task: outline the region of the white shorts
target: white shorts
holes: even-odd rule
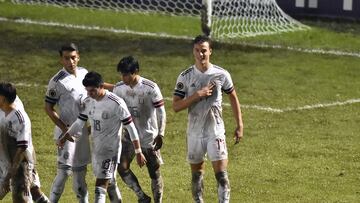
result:
[[[206,153],[211,162],[212,161],[224,160],[228,159],[228,154],[226,145],[225,136],[223,137],[204,137],[200,138],[193,136],[188,136],[187,139],[188,152],[187,153],[187,159],[190,164],[197,164],[203,162],[205,159]]]
[[[99,179],[111,179],[115,178],[116,173],[115,173],[117,165],[117,163],[119,159],[119,155],[102,156],[98,156],[94,155],[93,158],[92,167],[93,165],[93,172],[96,178]]]

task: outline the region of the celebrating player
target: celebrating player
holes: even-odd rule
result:
[[[77,66],[80,59],[78,47],[73,43],[63,45],[59,51],[60,55],[60,62],[64,67],[50,79],[46,94],[45,103],[45,111],[55,125],[54,136],[55,141],[57,142],[61,134],[67,132],[68,128],[76,119],[80,111],[80,99],[86,97],[86,91],[82,83],[85,75],[88,71],[86,69]],[[85,180],[87,169],[87,164],[90,163],[90,148],[87,128],[85,127],[76,132],[79,134],[83,134],[77,142],[67,142],[63,148],[58,147],[57,168],[57,174],[51,188],[50,201],[54,203],[58,202],[64,190],[65,183],[69,175],[73,174],[73,191],[75,192],[79,202],[84,203],[88,202],[88,194],[87,185]],[[56,104],[59,108],[59,113],[55,109]]]
[[[77,138],[76,132],[83,127],[88,119],[89,117],[93,141],[93,145],[92,149],[93,153],[93,170],[96,177],[95,196],[95,203],[105,203],[106,193],[110,180],[114,179],[114,173],[117,163],[119,162],[121,150],[121,140],[122,123],[128,132],[133,145],[136,156],[137,163],[141,167],[146,164],[146,160],[141,150],[138,134],[129,111],[124,101],[114,94],[104,89],[104,84],[101,75],[95,72],[88,72],[84,78],[83,83],[87,91],[89,97],[84,100],[83,105],[83,109],[77,120],[73,123],[66,134],[61,138],[60,142],[61,146],[66,140],[74,141],[74,137]]]
[[[176,113],[187,108],[188,112],[187,147],[188,148],[187,157],[190,164],[192,173],[192,194],[195,202],[203,202],[203,175],[205,171],[204,156],[207,153],[212,165],[218,185],[218,198],[221,203],[229,202],[230,198],[230,185],[227,172],[228,156],[225,139],[225,132],[224,123],[222,117],[222,91],[229,95],[231,105],[237,126],[235,133],[235,143],[239,142],[243,135],[243,125],[240,106],[232,80],[228,72],[220,67],[210,63],[210,57],[212,52],[211,41],[207,36],[197,36],[193,41],[193,53],[195,60],[195,64],[181,73],[178,77],[173,98],[173,108]]]
[[[131,114],[135,125],[138,131],[141,144],[141,148],[148,162],[146,163],[151,181],[151,185],[154,201],[156,203],[162,202],[163,190],[163,181],[160,172],[160,166],[162,163],[162,159],[160,153],[160,149],[162,146],[162,140],[164,135],[166,120],[166,115],[163,98],[159,88],[157,84],[139,75],[139,63],[134,57],[130,56],[121,59],[117,66],[117,70],[121,75],[122,81],[116,84],[113,90],[114,93],[120,97],[123,98]],[[130,164],[135,155],[131,143],[128,133],[125,130],[125,134],[122,139],[122,150],[120,162],[118,166],[118,171],[122,179],[137,195],[139,202],[150,202],[151,198],[144,193],[140,186],[137,178],[130,168]]]

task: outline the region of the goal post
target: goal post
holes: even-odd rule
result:
[[[14,3],[23,4],[54,5],[63,7],[80,8],[103,9],[126,13],[138,13],[146,15],[163,14],[170,16],[168,19],[171,20],[172,16],[189,16],[199,19],[199,24],[203,33],[210,36],[216,40],[222,40],[260,35],[264,35],[308,29],[309,28],[287,15],[277,4],[275,0],[10,0]],[[161,25],[159,25],[159,33],[163,33],[161,29]],[[182,30],[181,25],[177,29]]]

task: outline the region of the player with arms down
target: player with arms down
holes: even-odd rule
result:
[[[35,153],[32,141],[31,122],[27,114],[24,109],[22,104],[16,93],[16,88],[10,83],[1,82],[0,85],[0,108],[5,117],[1,118],[1,137],[2,145],[7,147],[3,149],[6,153],[9,162],[5,169],[7,175],[1,180],[3,181],[1,185],[0,192],[3,197],[10,189],[10,181],[11,179],[12,195],[13,202],[32,202],[32,198],[36,202],[45,203],[49,202],[46,196],[41,192],[39,179],[35,169]]]
[[[139,133],[139,137],[141,142],[141,149],[146,158],[147,162],[146,163],[151,181],[151,186],[155,203],[162,202],[163,190],[163,181],[160,172],[160,165],[162,164],[162,160],[160,152],[162,145],[166,122],[166,115],[163,98],[159,88],[157,84],[139,75],[139,62],[132,56],[128,56],[121,59],[117,66],[117,70],[121,76],[122,81],[116,84],[113,90],[114,93],[120,97],[123,98],[131,114],[135,125]],[[130,168],[130,164],[135,154],[128,134],[125,130],[125,134],[122,139],[122,145],[123,145],[120,162],[118,166],[118,171],[123,181],[135,192],[138,197],[138,202],[149,202],[152,200],[143,191],[141,188],[137,178]]]
[[[74,43],[71,43],[62,45],[59,51],[60,57],[60,62],[64,67],[50,79],[46,94],[45,101],[45,111],[55,125],[54,134],[55,141],[58,142],[60,135],[66,132],[71,124],[76,120],[80,110],[80,99],[86,97],[86,91],[82,83],[83,78],[88,71],[84,68],[77,66],[80,59],[78,48]],[[53,203],[59,202],[59,200],[64,190],[65,183],[69,175],[73,174],[73,189],[79,202],[84,203],[88,203],[88,193],[86,181],[87,166],[90,162],[90,147],[87,128],[79,129],[77,133],[83,135],[77,143],[67,142],[63,148],[58,147],[57,168],[57,174],[51,187],[50,200]],[[58,112],[54,109],[57,104],[58,106]]]

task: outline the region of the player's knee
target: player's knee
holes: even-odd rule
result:
[[[227,171],[222,171],[215,174],[215,176],[217,181],[220,186],[228,188],[230,187],[230,185],[228,177]]]
[[[160,178],[161,177],[160,168],[154,169],[156,168],[150,168],[149,166],[149,175],[151,179],[155,179],[156,180]]]
[[[118,172],[121,177],[125,177],[130,174],[130,169],[126,169],[122,167],[119,167],[118,170]]]
[[[78,198],[82,198],[87,196],[88,191],[87,190],[87,186],[85,178],[86,176],[86,170],[81,170],[83,171],[74,171],[73,180],[73,189],[75,193],[76,193]]]

